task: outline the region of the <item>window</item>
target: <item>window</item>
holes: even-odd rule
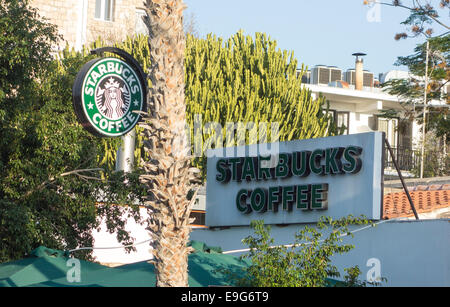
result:
[[[349,134],[349,112],[343,111],[338,111],[330,109],[328,112],[328,115],[331,115],[336,124],[336,126],[339,132],[342,127],[344,129],[342,134]],[[324,109],[324,114],[326,114],[326,112]]]
[[[109,21],[113,21],[114,1],[115,0],[96,0],[95,11],[95,18],[100,20]]]
[[[391,146],[396,148],[398,145],[398,119],[396,118],[383,118],[379,117],[377,123],[378,129],[376,130],[385,132],[386,136],[386,138],[389,142]]]
[[[344,134],[349,134],[349,112],[345,112],[337,111],[336,113],[337,127],[340,128],[345,127],[343,133]]]

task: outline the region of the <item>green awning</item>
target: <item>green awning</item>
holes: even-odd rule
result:
[[[129,287],[153,287],[156,282],[156,277],[153,264],[146,261],[119,266],[113,268],[86,261],[80,260],[81,271],[81,282],[69,282],[66,277],[67,273],[72,267],[67,265],[68,257],[64,252],[50,249],[44,247],[40,247],[34,251],[30,257],[10,263],[0,264],[0,287],[21,287],[25,286],[40,287],[108,287],[116,286]],[[229,284],[227,277],[223,270],[227,270],[238,275],[243,274],[243,269],[249,263],[229,255],[221,254],[220,248],[210,247],[201,242],[192,241],[191,245],[196,251],[189,255],[188,263],[189,275],[189,287],[225,286]]]
[[[44,282],[60,278],[65,278],[68,271],[71,267],[67,267],[67,261],[69,258],[64,255],[64,252],[47,248],[41,246],[30,253],[29,257],[17,261],[0,264],[0,287],[22,287]],[[87,272],[94,272],[102,269],[106,267],[96,263],[80,260],[80,264],[83,270]]]
[[[67,273],[74,267],[66,265],[69,258],[67,253],[43,247],[39,247],[27,258],[12,262],[0,264],[0,287],[153,287],[156,282],[156,276],[153,264],[147,261],[128,264],[112,268],[92,262],[80,260],[81,282],[71,282],[67,281]],[[225,270],[239,277],[243,277],[245,267],[250,266],[250,261],[223,254],[219,247],[211,247],[201,242],[193,241],[190,244],[196,251],[189,255],[188,262],[189,278],[188,282],[190,287],[230,286]],[[342,282],[327,278],[328,286],[343,286]]]

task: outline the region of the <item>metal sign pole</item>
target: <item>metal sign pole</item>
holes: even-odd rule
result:
[[[396,169],[398,174],[404,190],[406,194],[410,204],[412,210],[417,221],[419,218],[412,199],[407,188],[400,170],[397,163],[391,147],[387,139],[385,139],[385,142],[388,149],[392,158],[392,161]]]
[[[134,163],[135,140],[136,134],[134,129],[122,137],[122,144],[119,148],[117,152],[116,163],[116,171],[132,172]]]

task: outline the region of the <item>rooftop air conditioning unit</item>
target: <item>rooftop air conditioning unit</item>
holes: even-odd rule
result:
[[[364,70],[363,73],[363,86],[366,87],[373,87],[374,83],[374,75],[373,73],[366,70]],[[349,69],[345,72],[344,79],[345,81],[352,85],[355,85],[356,81],[356,74],[355,69]]]
[[[304,74],[302,76],[300,75],[301,73],[301,69],[297,69],[296,72],[297,79],[301,77],[302,82],[302,83],[307,84],[311,83],[310,82],[311,75],[311,71],[310,70],[306,71],[304,71]]]
[[[307,84],[311,83],[310,82],[311,76],[311,71],[309,70],[307,71],[306,71],[302,77],[302,83]]]
[[[373,87],[374,83],[374,74],[371,72],[365,70],[363,73],[363,86],[366,87]]]
[[[338,68],[335,66],[331,66],[329,67],[330,71],[330,81],[328,82],[333,82],[338,81],[342,79],[342,70]]]
[[[331,82],[341,80],[342,72],[340,69],[334,66],[331,67],[322,65],[317,65],[312,69],[311,74],[310,83],[315,84],[322,84],[327,85]]]
[[[355,69],[349,69],[345,72],[344,79],[347,83],[351,85],[355,85],[356,81],[356,74]]]

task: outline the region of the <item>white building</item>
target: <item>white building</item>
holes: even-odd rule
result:
[[[379,116],[383,109],[391,109],[398,110],[400,114],[404,111],[397,97],[390,95],[375,87],[358,90],[348,87],[349,88],[317,84],[306,84],[305,86],[313,92],[313,96],[318,97],[320,94],[326,97],[330,104],[330,109],[337,121],[338,127],[346,126],[344,134],[352,134],[371,131],[382,131],[386,133],[386,137],[388,141],[393,149],[400,167],[408,177],[410,169],[417,166],[419,161],[417,154],[416,156],[413,150],[418,150],[417,144],[420,144],[421,134],[421,125],[401,118],[385,118]],[[386,167],[388,170],[393,168],[391,156],[386,155]]]
[[[345,126],[344,134],[352,134],[371,131],[382,131],[386,133],[386,137],[394,151],[395,157],[405,176],[413,176],[409,171],[414,168],[418,168],[420,161],[418,154],[422,137],[422,127],[417,122],[405,119],[405,106],[401,104],[399,97],[388,94],[379,87],[379,82],[383,83],[394,79],[409,79],[413,77],[408,72],[395,70],[380,74],[379,79],[375,78],[373,73],[363,69],[363,62],[360,56],[365,54],[355,54],[357,57],[354,68],[343,71],[336,66],[316,65],[302,76],[305,87],[312,91],[313,98],[318,98],[321,94],[329,103],[329,107],[339,127]],[[385,158],[386,174],[393,174],[393,167],[392,158],[386,153]],[[397,118],[388,118],[380,116],[383,110],[395,110],[399,113]],[[439,101],[433,101],[429,104],[443,104]]]

